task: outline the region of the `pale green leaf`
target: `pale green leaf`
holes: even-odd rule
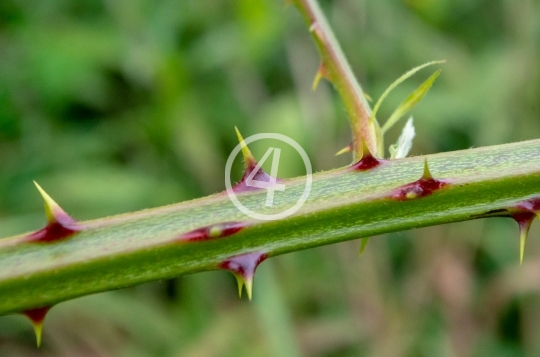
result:
[[[404,74],[395,81],[386,89],[378,100],[374,107],[374,108],[370,117],[370,122],[372,122],[375,118],[379,108],[383,101],[393,89],[394,89],[401,83],[413,75],[420,70],[428,66],[436,64],[440,64],[445,62],[443,59],[438,61],[431,61],[416,67],[410,70]]]
[[[441,71],[440,69],[433,74],[404,100],[392,114],[385,124],[383,126],[381,130],[383,134],[389,129],[402,117],[416,105],[424,96],[428,91],[435,80],[439,75]]]

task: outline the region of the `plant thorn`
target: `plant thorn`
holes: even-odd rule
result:
[[[328,80],[329,79],[328,74],[325,67],[323,63],[321,62],[312,83],[312,88],[311,86],[312,91],[315,91],[321,79],[324,78]]]
[[[422,177],[418,180],[404,185],[400,188],[396,189],[392,195],[393,198],[399,200],[408,200],[413,199],[420,198],[431,195],[435,191],[440,189],[448,185],[448,181],[444,180],[438,180],[433,177],[429,169],[427,158],[424,162],[424,168]]]
[[[48,243],[64,239],[71,236],[81,230],[81,227],[77,226],[77,222],[66,213],[42,188],[35,180],[34,183],[43,198],[48,224],[42,229],[30,234],[24,238],[24,241],[38,243]]]
[[[276,177],[271,176],[266,173],[255,159],[246,144],[238,129],[235,127],[239,142],[240,142],[245,164],[245,171],[241,181],[231,188],[235,192],[240,192],[251,191],[261,189],[261,187],[250,183],[257,182],[279,183],[282,181]],[[268,151],[262,159],[262,164],[266,158],[270,151]]]
[[[228,270],[235,275],[237,281],[240,297],[241,295],[242,287],[245,286],[246,292],[249,300],[251,300],[254,274],[259,264],[267,258],[267,254],[260,252],[253,252],[232,257],[227,259],[220,264],[219,263],[219,268]]]
[[[240,132],[236,126],[235,127],[236,133],[241,146],[241,148],[244,160],[246,170],[250,168],[251,168],[255,167],[257,163],[251,152],[245,142]]]
[[[57,222],[64,223],[68,223],[60,221],[66,221],[68,217],[70,221],[69,223],[73,223],[72,220],[68,215],[45,191],[35,180],[34,183],[40,194],[43,199],[45,206],[45,214],[49,223]]]
[[[42,337],[42,333],[44,320],[47,314],[51,307],[47,305],[47,307],[36,308],[23,311],[22,313],[29,318],[32,324],[35,333],[36,339],[37,347],[41,347]]]
[[[534,212],[520,212],[512,215],[511,217],[518,223],[519,229],[519,237],[520,241],[519,245],[520,249],[520,265],[522,265],[524,254],[525,247],[529,231],[532,223],[536,215]]]
[[[338,156],[348,152],[352,152],[353,148],[353,146],[352,141],[351,143],[342,149],[338,151],[335,155],[336,156]]]
[[[357,171],[365,171],[376,167],[382,164],[385,160],[379,160],[374,157],[368,149],[366,141],[362,139],[362,158],[356,163],[351,166],[351,169]]]
[[[360,240],[360,244],[359,255],[362,256],[368,243],[370,238],[368,237],[364,238],[361,238]]]
[[[434,179],[430,171],[427,159],[427,157],[424,161],[424,169],[422,178],[425,180],[432,180]]]

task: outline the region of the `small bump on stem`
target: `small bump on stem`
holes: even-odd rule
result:
[[[198,228],[188,232],[181,235],[179,239],[180,242],[188,242],[205,241],[227,237],[237,233],[250,225],[246,222],[225,222],[219,224]]]

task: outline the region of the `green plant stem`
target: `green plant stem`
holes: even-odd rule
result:
[[[225,193],[169,206],[81,223],[83,230],[75,236],[53,243],[23,243],[24,235],[0,240],[0,314],[8,313],[55,303],[80,296],[129,286],[153,280],[206,270],[216,269],[221,262],[232,256],[260,250],[272,256],[332,243],[425,226],[468,220],[496,214],[505,215],[503,210],[533,196],[540,196],[540,139],[525,142],[390,161],[379,167],[365,172],[357,172],[344,168],[314,175],[311,193],[304,205],[293,215],[276,221],[256,221],[247,217],[236,208]],[[431,172],[436,179],[448,180],[448,186],[423,198],[400,201],[390,197],[397,188],[422,177],[425,157],[428,161]],[[232,221],[249,222],[251,226],[228,237],[202,242],[179,242],[179,236],[194,229]],[[266,213],[280,212],[294,204],[304,189],[304,177],[284,181],[286,192],[275,197],[274,207],[266,208]],[[262,190],[238,195],[241,202],[253,209],[264,206],[267,192]]]
[[[377,134],[378,124],[375,119],[370,122],[371,110],[363,91],[352,71],[349,64],[324,15],[316,0],[294,0],[294,2],[306,20],[319,51],[326,76],[336,88],[347,110],[353,137],[353,154],[355,162],[362,157],[362,141],[365,141],[371,153],[378,157],[382,157],[380,150],[382,137]]]

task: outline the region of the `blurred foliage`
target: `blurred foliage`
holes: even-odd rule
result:
[[[41,199],[30,181],[35,178],[74,218],[89,219],[182,201],[222,190],[225,159],[236,144],[235,124],[246,137],[259,132],[278,132],[294,138],[308,151],[316,172],[345,165],[349,159],[332,155],[351,140],[341,101],[326,82],[311,94],[310,85],[319,61],[305,25],[295,9],[276,0],[199,1],[195,0],[4,0],[0,2],[0,226],[4,236],[39,228],[44,221]],[[533,226],[523,268],[518,266],[518,226],[508,219],[488,219],[387,235],[373,239],[360,259],[357,240],[277,257],[260,265],[252,303],[237,298],[234,278],[225,272],[208,272],[78,299],[55,306],[45,322],[44,347],[36,351],[30,324],[21,316],[0,317],[0,356],[507,356],[540,356],[540,246],[537,227]],[[447,59],[440,78],[414,113],[417,132],[412,154],[419,155],[540,137],[540,4],[532,0],[326,0],[321,2],[363,87],[374,99],[403,72],[428,60]],[[379,112],[380,123],[423,80],[421,75],[401,85],[388,99]],[[280,176],[303,175],[293,158],[281,157]],[[396,141],[400,125],[390,131],[387,144]]]

